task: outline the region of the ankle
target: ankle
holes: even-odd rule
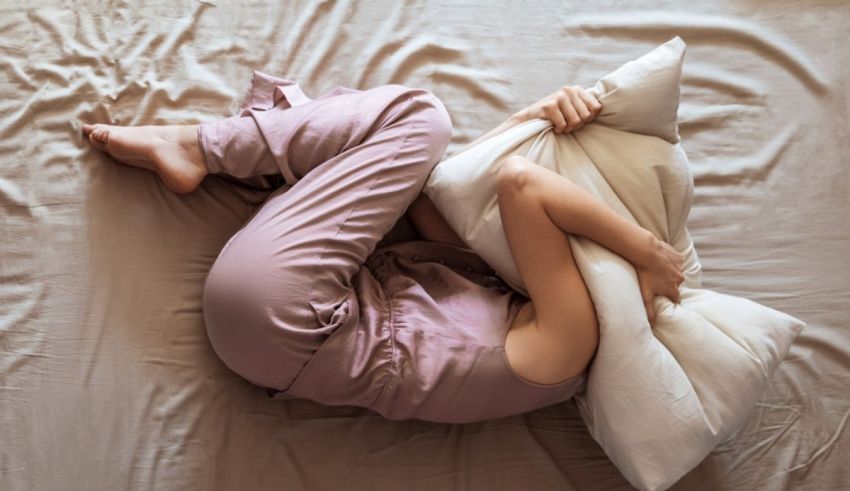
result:
[[[203,171],[205,175],[211,173],[206,163],[204,154],[201,145],[198,129],[199,125],[182,125],[178,130],[178,145],[188,156],[190,161],[199,169]]]

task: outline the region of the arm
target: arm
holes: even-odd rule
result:
[[[469,143],[465,149],[467,149],[485,140],[502,133],[510,128],[528,120],[528,118],[525,114],[525,110],[523,110],[514,114],[501,124]]]
[[[515,113],[502,123],[468,144],[460,153],[515,126],[531,119],[547,119],[552,120],[556,133],[569,133],[580,128],[595,117],[601,109],[599,102],[578,86],[569,87],[565,86],[554,93]],[[427,241],[442,242],[469,248],[453,230],[439,213],[435,206],[425,194],[421,193],[408,209],[407,214],[417,232]]]
[[[546,119],[552,121],[555,133],[568,133],[579,129],[585,124],[593,120],[601,110],[601,105],[598,100],[578,85],[573,86],[565,86],[525,108],[515,113],[498,126],[469,143],[460,153],[487,139],[502,133],[512,127],[532,119]]]

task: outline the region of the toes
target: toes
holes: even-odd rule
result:
[[[94,137],[96,139],[104,143],[106,143],[108,139],[108,125],[98,123],[96,124],[84,124],[82,128],[84,135],[90,138]]]
[[[106,144],[108,142],[108,138],[109,134],[108,129],[104,126],[99,125],[94,128],[91,133],[91,136],[102,143]]]
[[[105,152],[109,136],[108,126],[103,124],[84,124],[82,129],[84,134],[88,139],[91,145],[97,149]]]
[[[88,139],[91,145],[98,150],[102,151],[106,151],[106,143],[98,139],[95,134],[95,130],[88,134]]]

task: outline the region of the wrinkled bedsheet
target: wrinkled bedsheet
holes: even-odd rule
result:
[[[233,114],[254,68],[296,80],[310,97],[340,86],[364,88],[389,82],[429,88],[444,101],[456,129],[448,155],[569,77],[582,86],[677,34],[688,43],[679,113],[680,133],[694,173],[695,193],[688,228],[701,257],[704,287],[748,298],[799,318],[807,324],[745,426],[680,481],[673,489],[838,489],[850,482],[850,196],[847,41],[850,5],[844,1],[779,0],[769,3],[721,1],[601,2],[388,2],[48,2],[32,8],[0,0],[0,435],[0,489],[493,489],[630,489],[628,485],[589,434],[572,401],[501,420],[464,425],[385,420],[363,408],[322,406],[305,400],[276,401],[228,370],[215,356],[206,338],[201,311],[202,281],[221,247],[269,193],[254,182],[211,177],[191,196],[170,194],[152,173],[116,164],[90,149],[79,133],[83,120],[131,124],[197,123]],[[412,234],[402,222],[393,233],[398,241]]]

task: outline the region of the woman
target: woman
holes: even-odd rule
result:
[[[208,173],[224,173],[239,178],[281,173],[285,181],[226,244],[207,276],[204,292],[204,317],[211,344],[224,363],[247,380],[278,394],[275,398],[307,398],[324,404],[366,406],[390,419],[417,419],[448,422],[473,422],[521,413],[569,399],[582,387],[598,341],[598,325],[593,305],[571,252],[566,233],[585,235],[634,263],[651,322],[651,299],[658,293],[679,302],[677,286],[683,279],[681,255],[647,231],[627,221],[567,179],[516,156],[507,160],[499,175],[498,197],[508,243],[531,298],[513,291],[457,237],[421,191],[433,167],[439,162],[451,138],[451,122],[442,102],[426,90],[388,84],[364,91],[338,87],[312,101],[291,81],[255,72],[248,97],[239,116],[197,125],[122,127],[99,124],[83,126],[90,143],[122,163],[154,170],[168,188],[178,193],[191,193]],[[580,87],[565,87],[518,112],[478,140],[486,139],[531,118],[551,119],[557,133],[573,132],[592,120],[602,106]],[[424,240],[381,245],[380,241],[405,213]]]

